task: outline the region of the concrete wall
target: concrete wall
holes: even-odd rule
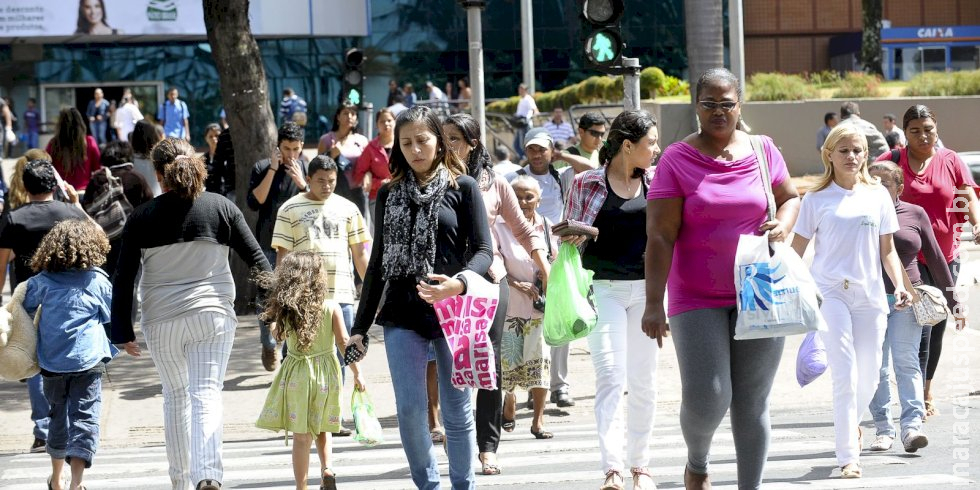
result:
[[[847,99],[828,99],[797,102],[748,102],[743,105],[742,115],[754,134],[764,134],[772,137],[784,156],[791,174],[797,176],[822,173],[823,168],[816,146],[816,133],[823,123],[823,115],[827,112],[839,112],[840,104]],[[911,105],[920,103],[929,106],[937,116],[939,135],[946,146],[957,151],[975,151],[980,149],[980,96],[963,97],[941,97],[893,98],[855,100],[860,106],[862,116],[881,129],[883,114],[894,113],[900,126],[902,115]],[[643,107],[657,116],[661,133],[661,148],[681,139],[695,130],[693,113],[689,104],[675,103],[661,104],[648,100]]]

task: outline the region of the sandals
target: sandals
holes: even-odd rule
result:
[[[337,490],[336,480],[336,476],[333,471],[329,468],[325,468],[321,475],[321,483],[320,490]]]
[[[849,463],[841,468],[841,479],[856,479],[862,477],[862,471],[860,466],[856,463]]]
[[[496,463],[489,463],[483,458],[485,453],[481,453],[477,454],[482,466],[482,474],[487,476],[498,475],[502,472],[500,468]]]
[[[430,431],[430,437],[431,441],[434,445],[443,444],[445,441],[445,434],[443,428],[437,428]]]
[[[516,425],[516,421],[513,419],[502,418],[502,422],[501,427],[506,432],[511,432],[515,429]]]
[[[600,488],[600,490],[624,490],[624,481],[623,477],[619,471],[611,468],[606,474],[605,480],[603,484]]]
[[[532,427],[530,431],[535,438],[540,440],[545,439],[551,439],[555,436],[553,433],[542,429],[536,430]]]
[[[656,489],[656,485],[647,467],[635,467],[630,470],[633,477],[633,490]]]

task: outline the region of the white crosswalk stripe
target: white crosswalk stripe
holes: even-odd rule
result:
[[[498,460],[504,473],[494,476],[476,475],[477,486],[514,487],[531,485],[535,488],[595,488],[601,481],[597,438],[590,424],[552,424],[548,428],[555,433],[555,439],[540,441],[525,432],[504,433]],[[880,454],[863,459],[866,477],[860,480],[840,480],[833,472],[836,465],[832,441],[815,439],[795,430],[774,429],[766,474],[797,475],[792,481],[764,484],[765,489],[800,488],[824,489],[945,487],[972,483],[968,479],[942,474],[926,474],[911,476],[889,476],[888,466],[912,464],[897,453]],[[366,449],[350,439],[334,439],[333,462],[341,488],[355,486],[360,489],[413,489],[396,429],[386,429],[386,444]],[[224,443],[225,488],[293,488],[290,450],[281,437],[267,439]],[[91,489],[139,488],[153,490],[170,488],[165,449],[158,445],[138,448],[107,448],[100,451],[92,468],[86,472],[85,483]],[[657,427],[651,450],[651,472],[655,481],[679,482],[687,452],[678,426]],[[7,490],[28,490],[40,488],[50,472],[49,459],[44,454],[24,454],[0,458],[0,488]],[[736,474],[735,451],[730,431],[720,429],[714,441],[711,470],[716,489],[733,489]],[[449,488],[445,453],[437,450],[445,488]],[[317,488],[315,478],[318,460],[312,452],[311,466],[314,477],[310,482],[311,488]]]

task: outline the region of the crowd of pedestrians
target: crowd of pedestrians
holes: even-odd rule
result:
[[[367,390],[357,363],[369,354],[372,327],[383,329],[401,443],[416,487],[439,488],[436,446],[444,445],[453,489],[475,488],[475,472],[493,476],[506,471],[497,460],[502,434],[517,429],[518,389],[527,391],[534,439],[556,438],[546,427],[544,407],[549,400],[560,408],[574,406],[568,369],[568,345],[548,346],[544,329],[551,269],[561,247],[574,247],[593,276],[595,327],[586,335],[596,379],[594,387],[575,386],[578,395],[593,394],[602,490],[656,488],[651,465],[659,356],[668,335],[676,351],[681,385],[680,426],[687,449],[685,488],[709,489],[712,439],[726,414],[731,415],[740,490],[761,486],[770,443],[769,399],[785,340],[781,337],[735,341],[738,312],[733,268],[740,235],[767,235],[772,242],[788,241],[798,255],[814,249],[811,273],[820,291],[833,396],[836,457],[842,478],[861,478],[862,418],[870,410],[876,429],[870,451],[888,451],[897,438],[908,453],[929,445],[921,423],[937,414],[931,393],[946,323],[922,329],[911,310],[916,285],[931,284],[943,290],[959,329],[966,317],[952,292],[959,272],[958,231],[963,220],[978,224],[974,181],[955,153],[939,146],[937,116],[916,104],[901,119],[886,114],[884,135],[850,101],[826,117],[817,138],[825,173],[801,199],[774,140],[742,131],[740,82],[726,69],[703,72],[694,89],[699,129],[661,151],[658,121],[648,111],[623,111],[610,121],[600,112],[587,112],[571,124],[557,108],[543,128],[528,128],[538,109],[523,87],[517,117],[529,126],[515,137],[518,165],[505,145],[488,148],[478,121],[464,112],[447,116],[392,80],[387,106],[376,114],[377,137],[360,134],[356,105],[342,103],[310,162],[303,156],[307,104],[289,88],[282,94],[276,148],[252,166],[245,204],[259,215],[252,230],[234,201],[235,163],[227,127],[207,125],[203,157],[189,143],[188,108],[174,88],[156,111],[160,126],[143,119],[131,94],[114,115],[99,89],[85,116],[74,107],[62,110],[46,152],[33,148],[16,163],[0,224],[0,264],[13,263],[10,276],[14,297],[32,317],[40,308],[38,374],[28,379],[35,441],[30,450],[51,455],[50,489],[62,490],[65,462],[76,490],[98,451],[102,367],[120,350],[142,356],[135,329],[137,320],[162,385],[166,449],[173,489],[218,490],[223,477],[221,392],[237,324],[229,253],[240,255],[257,281],[262,365],[276,374],[256,426],[292,432],[296,488],[306,488],[311,446],[318,448],[321,488],[336,488],[339,469],[331,462],[332,437],[348,435],[340,397],[349,366],[354,390]],[[488,331],[497,383],[490,389],[459,388],[453,384],[454,359],[432,304],[470,291],[477,276],[499,293]],[[114,193],[127,203],[125,228],[117,234],[96,214],[96,204]],[[599,233],[556,236],[551,228],[568,220]],[[889,383],[893,364],[901,414],[893,427]],[[446,94],[430,82],[425,85],[433,101],[447,101]],[[458,81],[458,94],[469,94],[467,80]],[[118,138],[106,141],[111,120]]]

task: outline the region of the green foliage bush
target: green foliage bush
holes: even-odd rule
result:
[[[881,81],[878,76],[860,72],[849,72],[845,76],[838,84],[838,90],[833,93],[832,98],[856,98],[879,97],[883,96],[884,92],[880,86]]]
[[[806,79],[811,83],[821,88],[828,88],[837,86],[841,80],[841,76],[837,71],[831,70],[826,70],[807,74]]]
[[[781,101],[802,100],[810,98],[815,98],[819,95],[816,88],[799,75],[776,73],[756,73],[750,77],[746,88],[748,93],[747,99],[753,101]]]
[[[922,72],[911,79],[903,93],[904,96],[957,96],[980,95],[980,69],[971,71],[959,71],[951,73],[935,72]]]
[[[575,84],[570,85],[554,91],[535,93],[534,98],[540,111],[547,112],[558,106],[566,108],[578,104],[599,103],[623,100],[623,76],[594,76]],[[656,67],[650,67],[641,71],[640,78],[641,94],[648,95],[655,92],[658,96],[681,95],[689,94],[689,84],[685,81],[664,74],[662,70]],[[487,105],[487,111],[509,114],[515,113],[519,100],[518,96],[514,96],[504,100],[496,101]]]

